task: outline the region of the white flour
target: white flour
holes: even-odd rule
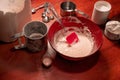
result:
[[[103,5],[104,6],[100,6],[99,9],[101,11],[108,11],[110,9],[108,7]]]
[[[29,38],[34,39],[39,39],[43,37],[44,35],[40,33],[32,33],[29,37]]]
[[[75,31],[79,39],[79,41],[71,46],[69,46],[66,42],[66,37],[68,36],[63,36],[63,35],[59,33],[62,31],[57,32],[54,39],[55,44],[54,44],[56,48],[56,50],[65,55],[71,57],[77,58],[78,57],[82,57],[86,56],[90,54],[93,48],[94,44],[93,39],[89,31],[88,32],[87,34],[86,31],[82,32],[84,33],[78,31],[78,28],[77,31]],[[72,32],[74,31],[69,31]],[[66,33],[69,34],[71,33]],[[85,30],[85,28],[83,29]]]

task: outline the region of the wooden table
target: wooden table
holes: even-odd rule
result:
[[[120,42],[118,41],[112,41],[108,40],[104,35],[103,38],[103,44],[99,51],[95,54],[91,56],[84,60],[80,61],[72,62],[74,61],[69,61],[64,59],[58,55],[56,57],[51,67],[47,69],[43,67],[41,61],[42,55],[40,52],[36,53],[31,53],[25,50],[17,50],[15,51],[12,49],[14,45],[15,45],[19,42],[16,41],[11,43],[6,43],[0,42],[0,80],[120,80]],[[73,0],[74,3],[75,1],[77,8],[77,9],[81,10],[88,14],[90,16],[91,16],[94,4],[97,0]],[[60,12],[60,3],[64,0],[31,0],[32,4],[32,7],[36,7],[48,1],[52,3],[56,9],[59,14]],[[118,14],[120,14],[120,1],[118,0],[106,0],[111,3],[112,7],[112,9],[109,16],[110,19]],[[40,20],[41,22],[41,14],[43,11],[43,9],[40,10],[36,12],[38,13],[32,15],[32,20]],[[52,21],[46,25],[49,27],[52,23],[54,21]]]

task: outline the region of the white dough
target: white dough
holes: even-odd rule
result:
[[[85,33],[80,33],[76,32],[77,36],[78,36],[79,40],[78,42],[73,44],[70,46],[69,45],[66,41],[66,36],[61,35],[63,34],[57,34],[60,32],[56,33],[54,40],[55,40],[55,44],[54,44],[56,48],[56,50],[63,54],[67,56],[76,58],[79,57],[84,57],[91,54],[92,48],[93,50],[93,44],[94,46],[93,42],[94,43],[92,38],[91,36],[91,40],[89,36],[88,38]],[[90,33],[89,35],[91,35]]]

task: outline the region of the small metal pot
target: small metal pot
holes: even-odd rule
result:
[[[76,12],[77,13],[85,17],[85,18],[89,18],[89,16],[82,11],[77,9],[76,8],[76,4],[72,2],[62,2],[60,6],[60,14],[62,17],[69,16],[76,16]]]
[[[60,15],[63,16],[75,16],[76,14],[76,10],[75,12],[76,6],[73,2],[62,2],[60,8],[61,6],[60,11]]]

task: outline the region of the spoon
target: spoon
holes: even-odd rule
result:
[[[42,18],[42,21],[46,23],[48,23],[50,20],[48,16],[44,16],[46,17]]]
[[[41,5],[37,7],[32,9],[32,11],[31,9],[32,14],[37,13],[35,12],[42,8],[44,8],[44,5]]]

